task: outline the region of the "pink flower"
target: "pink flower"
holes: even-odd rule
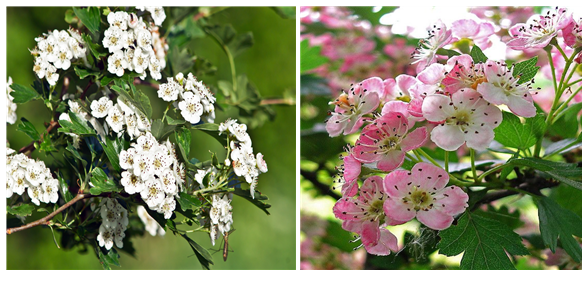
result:
[[[427,138],[428,134],[425,127],[420,127],[409,133],[410,126],[406,117],[402,114],[398,112],[389,112],[365,127],[356,143],[353,154],[355,159],[363,163],[377,163],[377,168],[384,171],[391,171],[401,166],[404,161],[406,152],[417,148],[423,145]]]
[[[333,208],[334,215],[338,218],[344,221],[342,227],[348,231],[354,232],[360,235],[362,243],[368,252],[378,255],[388,255],[392,251],[398,251],[397,239],[392,233],[382,226],[386,223],[397,224],[404,223],[404,221],[397,221],[387,220],[383,209],[384,203],[387,197],[384,193],[382,178],[378,176],[372,176],[365,180],[361,188],[359,196],[355,199],[351,197],[344,197],[339,200]]]
[[[563,32],[564,42],[569,46],[573,48],[582,45],[582,18],[581,18],[577,20],[579,21],[573,21],[575,20],[570,21],[569,24],[564,27]]]
[[[415,61],[411,64],[417,64],[417,72],[421,71],[429,65],[437,61],[437,56],[436,51],[441,48],[450,43],[453,39],[452,35],[452,31],[447,29],[447,27],[439,19],[433,26],[431,30],[429,30],[429,34],[428,38],[420,40],[419,47],[416,48],[414,54],[413,52],[412,57]]]
[[[571,14],[566,13],[566,8],[557,8],[553,11],[548,11],[546,15],[535,15],[530,18],[526,24],[522,23],[514,25],[509,31],[510,35],[514,38],[507,43],[507,46],[515,50],[522,50],[530,48],[540,49],[548,45],[552,39],[558,35],[558,32],[568,25],[572,19]]]
[[[469,88],[476,89],[478,85],[486,80],[483,71],[483,64],[474,64],[473,60],[470,55],[464,54],[463,55],[451,57],[446,64],[452,68],[441,82],[445,87],[445,93],[450,94],[458,91],[463,88]]]
[[[384,189],[388,196],[384,203],[384,210],[387,217],[393,222],[407,222],[415,217],[422,223],[428,227],[437,230],[441,230],[450,227],[454,216],[464,212],[468,205],[468,195],[460,188],[456,186],[452,186],[444,187],[448,184],[449,177],[446,171],[431,164],[425,163],[418,163],[409,171],[401,170],[393,171],[384,178]]]
[[[326,128],[331,138],[339,135],[343,132],[345,135],[353,133],[361,127],[365,119],[364,119],[363,115],[373,112],[379,105],[379,95],[375,92],[369,92],[361,85],[355,92],[353,87],[348,94],[344,92],[333,102],[329,104],[336,104],[335,111],[331,113],[332,117],[326,122]]]
[[[487,101],[497,105],[506,104],[511,111],[517,115],[525,117],[532,117],[536,115],[536,109],[533,103],[533,99],[529,91],[529,84],[527,83],[517,84],[518,79],[513,77],[512,71],[507,66],[504,62],[486,61],[484,69],[484,73],[487,81],[482,83],[477,86],[477,90],[483,97]]]
[[[358,185],[357,180],[361,172],[361,163],[354,158],[348,147],[348,155],[342,158],[343,162],[337,169],[340,174],[339,182],[342,183],[342,195],[347,197],[351,197],[355,196],[358,190]]]
[[[431,140],[440,147],[448,151],[453,151],[458,149],[462,144],[466,142],[467,146],[478,150],[482,150],[486,149],[494,138],[494,134],[493,129],[498,126],[502,119],[501,111],[495,106],[485,101],[477,91],[469,88],[464,88],[455,93],[450,97],[438,94],[427,96],[424,101],[422,108],[425,117],[428,121],[441,123],[431,131]]]
[[[482,22],[478,23],[471,19],[460,19],[452,23],[451,29],[454,37],[459,38],[465,38],[472,39],[475,44],[483,50],[488,48],[492,45],[491,38],[495,32],[493,24],[486,22]]]

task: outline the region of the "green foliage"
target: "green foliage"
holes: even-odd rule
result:
[[[26,118],[22,117],[21,122],[18,126],[18,130],[24,133],[30,137],[33,141],[36,141],[40,140],[40,135],[32,123],[29,122]]]
[[[95,34],[99,32],[100,18],[99,8],[95,7],[89,7],[85,9],[74,7],[73,6],[73,10],[75,14],[79,19],[87,28],[91,33]]]
[[[194,252],[200,263],[204,269],[210,269],[210,265],[214,265],[212,258],[212,257],[208,251],[203,247],[190,238],[185,234],[179,234],[187,241]]]
[[[268,197],[262,194],[257,190],[255,188],[254,193],[254,197],[255,198],[251,197],[250,190],[243,190],[239,188],[235,188],[233,194],[241,197],[247,200],[262,210],[268,215],[270,215],[270,213],[266,210],[271,207],[271,205],[264,202],[264,201],[268,200]]]
[[[174,125],[166,125],[159,119],[155,119],[157,120],[153,120],[151,130],[152,135],[159,141],[163,141],[175,130],[176,126]]]
[[[197,208],[201,206],[201,202],[195,197],[186,193],[180,191],[179,196],[180,196],[177,200],[182,210],[187,210]]]
[[[540,224],[540,230],[543,241],[545,245],[549,246],[553,253],[555,252],[558,244],[558,239],[559,237],[563,249],[577,262],[582,261],[582,249],[579,242],[574,239],[573,236],[582,237],[582,219],[577,215],[571,211],[563,208],[558,204],[545,196],[540,199],[536,200],[538,207],[538,213]]]
[[[176,142],[180,144],[184,149],[185,155],[189,155],[190,151],[190,149],[191,135],[189,130],[183,127],[179,129],[174,131]],[[211,124],[213,123],[209,123],[207,124]]]
[[[498,270],[515,269],[514,265],[508,257],[506,251],[511,254],[516,255],[525,255],[530,254],[521,242],[520,236],[512,231],[509,227],[495,220],[466,212],[459,219],[457,224],[447,229],[440,231],[441,240],[438,245],[439,253],[449,256],[457,255],[464,252],[460,265],[461,269],[482,270],[489,270],[493,269]]]
[[[485,63],[488,59],[487,57],[480,48],[476,45],[474,45],[470,52],[470,56],[472,57],[473,61],[475,64],[480,63]]]
[[[103,269],[110,270],[111,270],[111,265],[120,266],[119,261],[119,255],[114,247],[107,251],[107,250],[102,249],[97,245],[95,245],[95,251],[103,267]]]
[[[118,192],[122,191],[122,188],[118,186],[118,184],[108,177],[106,173],[99,167],[95,167],[92,172],[91,180],[91,184],[94,186],[89,189],[89,192],[93,195],[99,195],[105,192]]]
[[[309,47],[309,40],[305,39],[301,41],[300,46],[301,65],[300,68],[301,73],[311,70],[326,63],[328,60],[327,58],[320,55],[321,51],[321,47],[319,46]]]
[[[537,73],[540,68],[540,67],[536,66],[538,58],[536,56],[532,58],[525,61],[514,64],[512,73],[513,77],[518,78],[518,84],[523,84],[521,83],[527,82],[533,79]]]
[[[582,109],[582,103],[577,103],[567,107],[566,109],[556,116],[552,125],[549,129],[551,134],[560,136],[564,138],[575,138],[578,134],[579,129],[580,125],[578,119],[578,115]]]
[[[577,181],[570,179],[571,177],[578,178],[582,177],[582,168],[577,167],[577,164],[555,162],[547,160],[536,158],[521,158],[519,159],[511,159],[506,163],[518,166],[522,166],[529,167],[534,169],[545,173],[567,185],[577,188],[582,190],[582,182]]]
[[[286,19],[295,19],[296,13],[296,7],[291,6],[289,7],[271,7],[275,12],[283,18]]]
[[[9,94],[14,98],[13,102],[17,104],[24,103],[28,102],[28,101],[40,98],[42,97],[34,90],[19,84],[14,83],[9,87],[14,91]]]
[[[81,35],[86,44],[86,45],[89,50],[98,61],[101,57],[106,57],[107,53],[102,51],[103,47],[102,46],[95,43],[93,43],[93,41],[90,35],[86,34]]]
[[[204,32],[209,35],[219,43],[227,54],[229,56],[235,57],[245,50],[253,46],[254,40],[252,32],[248,32],[243,34],[238,34],[230,24],[224,25],[208,25],[203,27]]]
[[[524,150],[534,145],[540,137],[543,131],[545,126],[543,113],[539,113],[534,117],[526,119],[525,123],[522,123],[518,116],[508,112],[503,112],[503,120],[499,126],[494,129],[495,136],[495,140],[508,147],[517,148],[521,150]]]
[[[98,77],[100,73],[101,72],[90,70],[84,69],[78,66],[74,66],[74,70],[77,75],[80,79],[84,79],[89,76],[93,76]]]
[[[17,206],[6,206],[6,211],[10,214],[20,216],[30,216],[35,208],[35,206],[31,204],[21,204]]]
[[[69,133],[73,133],[79,135],[96,135],[95,131],[83,117],[74,112],[70,112],[69,115],[71,121],[63,120],[59,120],[60,127],[57,132]]]
[[[112,139],[114,138],[106,137],[105,143],[101,142],[103,149],[109,160],[111,165],[115,171],[120,172],[121,168],[119,162],[119,155],[124,148],[123,140],[118,138]]]

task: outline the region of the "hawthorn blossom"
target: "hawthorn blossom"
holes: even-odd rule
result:
[[[183,92],[183,90],[181,86],[178,82],[174,81],[173,77],[168,77],[168,79],[167,83],[164,83],[160,84],[159,90],[157,92],[159,97],[168,102],[177,100],[178,99],[178,95],[181,94],[181,89]]]
[[[474,64],[472,57],[466,54],[452,57],[447,61],[447,66],[451,69],[442,80],[442,84],[444,85],[444,90],[445,94],[452,94],[463,88],[471,88],[476,90],[479,85],[487,80],[484,73],[484,64],[480,63]]]
[[[572,20],[571,14],[567,13],[566,9],[556,7],[553,11],[549,11],[544,15],[534,15],[525,23],[518,23],[509,29],[509,32],[513,39],[506,43],[508,47],[515,50],[540,49],[548,45],[553,38],[557,36],[559,32],[567,26]]]
[[[374,111],[379,105],[380,101],[378,93],[374,92],[368,92],[361,83],[356,92],[354,90],[353,83],[349,94],[344,92],[333,102],[329,103],[336,105],[331,118],[327,120],[326,129],[331,137],[335,137],[343,133],[345,135],[353,133],[361,127],[365,119],[363,116]]]
[[[93,100],[90,106],[91,110],[91,115],[96,118],[102,118],[107,116],[110,108],[113,107],[113,103],[107,96],[103,96],[98,100]]]
[[[125,236],[125,231],[129,222],[127,215],[127,211],[116,199],[110,198],[103,198],[99,205],[99,212],[101,216],[102,222],[99,228],[99,233],[96,238],[100,247],[104,247],[108,250],[112,248],[114,243],[119,248],[123,248],[123,239]]]
[[[567,25],[564,28],[562,32],[564,40],[565,43],[569,46],[573,48],[577,47],[582,45],[582,18],[579,18],[577,21],[573,20]]]
[[[428,32],[428,36],[426,39],[422,39],[412,55],[414,62],[411,64],[417,64],[417,72],[421,71],[429,65],[437,61],[437,50],[441,48],[450,43],[453,39],[452,34],[452,30],[448,29],[442,21],[438,20],[432,27]]]
[[[125,125],[124,118],[124,116],[120,110],[118,105],[116,105],[111,107],[108,111],[108,116],[107,114],[106,120],[107,124],[112,128],[112,130],[119,134],[123,129],[123,125]]]
[[[383,209],[387,217],[391,221],[390,225],[397,225],[409,221],[415,217],[422,223],[431,229],[440,230],[448,228],[453,223],[454,216],[464,212],[468,205],[468,195],[460,188],[456,186],[446,186],[449,179],[448,173],[444,170],[428,163],[417,163],[410,171],[400,170],[394,171],[388,174],[383,180],[384,188],[387,198],[383,204]]]
[[[141,205],[140,204],[137,208],[137,212],[139,217],[144,224],[145,225],[145,229],[150,235],[154,236],[158,235],[160,236],[164,236],[165,234],[165,230],[148,214],[146,208]]]
[[[114,52],[122,49],[125,42],[126,42],[126,38],[127,34],[121,29],[117,26],[113,25],[108,28],[104,33],[104,38],[102,42],[103,46],[103,47],[108,48],[108,49],[110,53],[114,53]]]
[[[386,224],[401,224],[405,221],[393,221],[384,213],[383,206],[388,198],[384,192],[382,178],[378,176],[371,176],[364,181],[357,198],[349,197],[344,197],[338,200],[333,209],[334,215],[339,219],[343,220],[342,226],[345,230],[357,233],[360,236],[362,243],[368,252],[377,255],[389,255],[391,251],[398,251],[397,238],[383,226]]]
[[[341,192],[343,196],[348,197],[352,197],[356,195],[359,187],[357,181],[360,174],[361,170],[362,163],[355,159],[351,150],[351,147],[348,146],[347,151],[348,155],[344,157],[339,157],[344,162],[335,168],[339,171],[339,179],[337,180],[342,186]]]
[[[119,11],[115,12],[110,12],[107,16],[107,20],[110,25],[111,26],[115,26],[119,28],[121,30],[126,30],[128,26],[129,14],[126,12],[122,11]]]
[[[200,118],[203,113],[203,107],[201,103],[199,95],[195,95],[191,92],[186,92],[183,94],[184,100],[179,102],[178,106],[184,119],[189,122],[193,124],[200,122]]]
[[[54,62],[53,62],[55,67],[61,69],[66,70],[70,67],[71,63],[71,59],[73,58],[73,54],[69,48],[68,44],[59,44],[56,49],[56,58]]]
[[[439,94],[431,95],[426,97],[422,106],[422,110],[426,119],[431,122],[435,122],[440,123],[431,131],[431,140],[440,147],[448,151],[452,151],[457,150],[460,146],[466,142],[467,146],[474,149],[481,150],[486,149],[494,138],[494,134],[493,130],[501,123],[502,117],[501,111],[495,106],[484,100],[482,96],[476,91],[470,88],[464,88],[452,94],[451,97]]]
[[[7,119],[6,119],[9,124],[13,124],[17,121],[17,116],[16,111],[17,107],[16,103],[13,102],[14,97],[9,93],[13,92],[13,91],[10,86],[11,86],[13,82],[11,77],[8,78],[6,89],[7,91]]]
[[[487,81],[479,84],[476,89],[483,97],[487,101],[497,105],[506,104],[508,107],[514,114],[525,117],[532,117],[536,115],[536,109],[533,103],[533,99],[529,91],[529,84],[527,83],[518,84],[518,78],[513,77],[512,68],[508,68],[507,64],[503,62],[487,61],[484,70],[485,77]]]
[[[210,235],[212,244],[214,245],[219,233],[223,235],[223,236],[230,231],[233,222],[232,213],[232,207],[230,204],[231,200],[230,195],[224,194],[225,195],[214,194],[212,197],[212,206],[209,212],[210,218]]]
[[[145,9],[151,13],[151,16],[154,21],[155,25],[160,26],[161,26],[166,17],[165,12],[163,7],[157,6],[146,6]]]
[[[108,62],[108,71],[111,73],[115,74],[120,77],[124,75],[124,69],[128,68],[128,62],[122,50],[116,50],[113,54],[109,56],[107,60]]]
[[[408,132],[410,128],[408,121],[403,114],[396,112],[389,112],[365,127],[355,145],[353,154],[354,158],[363,163],[377,163],[377,168],[384,171],[390,171],[395,169],[402,165],[407,151],[415,149],[423,145],[428,136],[427,131],[425,127],[420,127],[409,133]]]
[[[144,183],[140,177],[130,172],[126,171],[125,171],[121,173],[122,178],[121,178],[120,182],[124,188],[125,191],[129,194],[141,193],[143,191],[144,187]]]
[[[477,22],[471,19],[460,19],[455,21],[451,24],[451,28],[453,36],[460,39],[465,38],[471,39],[474,43],[476,45],[483,50],[491,47],[492,43],[491,39],[495,33],[495,28],[493,24],[489,22]]]
[[[45,70],[45,78],[46,78],[48,83],[53,86],[56,85],[57,82],[59,78],[59,74],[55,72],[57,72],[57,68],[54,66],[50,64],[48,64],[46,69]]]

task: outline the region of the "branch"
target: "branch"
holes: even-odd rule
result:
[[[42,225],[47,225],[49,220],[58,214],[78,201],[88,197],[90,197],[90,195],[86,194],[77,194],[77,196],[75,197],[70,201],[66,203],[56,210],[50,214],[38,220],[22,226],[13,228],[7,229],[6,233],[9,234],[37,226]]]
[[[295,105],[295,101],[293,99],[283,98],[276,98],[272,99],[265,99],[261,100],[260,105]]]
[[[46,133],[42,135],[39,141],[34,141],[32,142],[28,145],[24,147],[19,150],[19,153],[25,153],[29,151],[33,151],[35,150],[34,143],[36,142],[40,143],[39,144],[43,142],[45,136],[49,134],[54,128],[58,128],[60,125],[59,123],[55,121],[51,121],[49,127],[47,127]]]
[[[153,88],[157,90],[159,90],[159,84],[151,83],[152,82],[142,80],[136,77],[134,80],[134,84],[137,85],[145,85]]]
[[[322,183],[317,180],[317,176],[315,172],[310,172],[302,169],[301,168],[300,173],[305,179],[310,181],[322,194],[330,196],[336,200],[340,200],[341,196],[333,192],[328,185]]]

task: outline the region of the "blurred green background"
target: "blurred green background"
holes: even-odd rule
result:
[[[270,170],[259,177],[258,189],[270,198],[267,203],[272,205],[269,216],[244,199],[235,197],[232,203],[235,232],[229,236],[230,251],[227,262],[222,261],[222,251],[213,254],[214,269],[296,269],[296,165],[295,106],[275,105],[276,119],[250,131],[255,153],[262,152]],[[213,15],[211,21],[219,23],[231,23],[238,33],[253,31],[255,45],[235,58],[237,74],[245,74],[265,98],[280,98],[286,90],[295,93],[296,82],[295,19],[283,19],[272,9],[265,7],[240,7],[230,8]],[[64,20],[66,7],[48,7],[32,8],[8,7],[7,12],[7,52],[6,56],[7,74],[17,84],[30,85],[36,78],[32,72],[33,58],[29,51],[36,45],[35,37],[54,29],[67,29],[68,25]],[[102,269],[92,249],[81,255],[76,250],[66,251],[57,248],[49,228],[38,227],[7,236],[7,269]],[[164,237],[152,237],[148,234],[132,239],[136,252],[136,259],[121,251],[120,266],[112,269],[201,269],[200,265],[187,241],[168,232]],[[219,69],[214,75],[198,77],[208,85],[216,87],[216,80],[231,80],[227,58],[217,44],[207,37],[190,42],[187,46],[199,56],[208,60]],[[49,112],[40,101],[36,100],[19,106],[17,110],[18,118],[25,116],[40,132],[44,127],[42,123],[50,119]],[[191,156],[202,160],[210,157],[209,150],[218,151],[223,149],[219,143],[202,133],[192,135]],[[16,131],[18,121],[13,125],[7,124],[7,138],[11,148],[17,150],[31,142],[24,133]],[[161,118],[164,105],[151,88],[140,87],[152,100],[154,118]],[[208,234],[198,233],[189,236],[208,249],[219,250],[221,239],[212,247]],[[30,157],[46,160],[47,166],[51,163],[50,159],[35,151]],[[216,124],[223,121],[229,116],[217,112]],[[26,222],[41,218],[41,213],[34,213]]]

